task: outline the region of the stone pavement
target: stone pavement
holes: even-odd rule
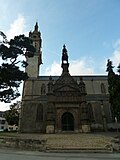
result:
[[[17,150],[11,150],[7,149],[7,150],[0,149],[0,160],[7,160],[11,159],[12,160],[120,160],[120,153],[109,153],[111,154],[107,153],[50,153],[34,151],[29,151],[23,150],[25,151]]]
[[[27,134],[9,133],[0,133],[0,146],[15,147],[26,149],[35,150],[53,151],[57,152],[62,151],[85,151],[92,151],[97,152],[102,151],[100,152],[112,151],[112,141],[113,141],[116,134],[107,133],[83,134],[78,133],[74,134],[75,133],[56,134]]]
[[[7,149],[7,150],[0,149],[0,160],[7,160],[11,159],[12,160],[120,160],[120,153],[109,153],[111,154],[107,153],[50,153],[34,151],[29,151],[23,150],[25,151],[17,150],[11,150]]]
[[[102,135],[85,134],[64,134],[66,135],[58,134],[60,135],[49,136],[47,140],[47,149],[51,150],[55,149],[55,150],[59,149],[63,150],[68,149],[75,150],[92,149],[106,149],[106,146],[109,146],[111,142],[112,138],[113,137],[106,137]]]

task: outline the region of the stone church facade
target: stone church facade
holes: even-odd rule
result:
[[[27,132],[50,133],[60,133],[69,132],[82,133],[91,132],[96,130],[107,131],[109,125],[112,121],[111,111],[109,101],[108,87],[107,76],[84,76],[80,75],[76,76],[70,76],[68,54],[65,44],[63,47],[61,57],[61,66],[62,74],[59,76],[39,76],[39,68],[42,63],[42,53],[41,48],[42,43],[41,34],[38,30],[38,24],[36,23],[34,31],[29,33],[29,37],[33,39],[33,44],[36,48],[36,52],[33,58],[27,58],[27,63],[29,64],[25,71],[29,74],[29,79],[24,82],[23,92],[22,99],[22,104],[20,120],[20,132]]]

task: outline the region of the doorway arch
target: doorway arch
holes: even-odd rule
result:
[[[73,113],[67,112],[66,112],[62,115],[61,120],[62,131],[74,131],[74,118],[72,114]]]

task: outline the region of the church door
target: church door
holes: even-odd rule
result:
[[[72,114],[68,112],[65,112],[62,116],[61,122],[62,126],[62,131],[73,131],[74,129],[74,118]]]

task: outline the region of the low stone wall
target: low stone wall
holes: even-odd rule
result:
[[[56,152],[67,152],[65,151],[71,152],[69,151],[86,152],[120,152],[120,137],[118,136],[107,134],[107,132],[104,136],[102,132],[102,134],[40,134],[1,134],[0,139],[0,148],[18,149],[23,150],[40,151],[49,152],[53,151]]]
[[[10,138],[4,137],[0,137],[0,148],[4,148],[7,147],[12,149],[15,148],[25,150],[23,149],[30,150],[45,151],[46,149],[46,140],[42,140],[28,139],[23,139],[17,138],[13,137],[15,138],[8,137]]]
[[[113,151],[118,152],[120,153],[120,137],[117,136],[117,138],[116,136],[114,140],[112,140],[112,147]]]

